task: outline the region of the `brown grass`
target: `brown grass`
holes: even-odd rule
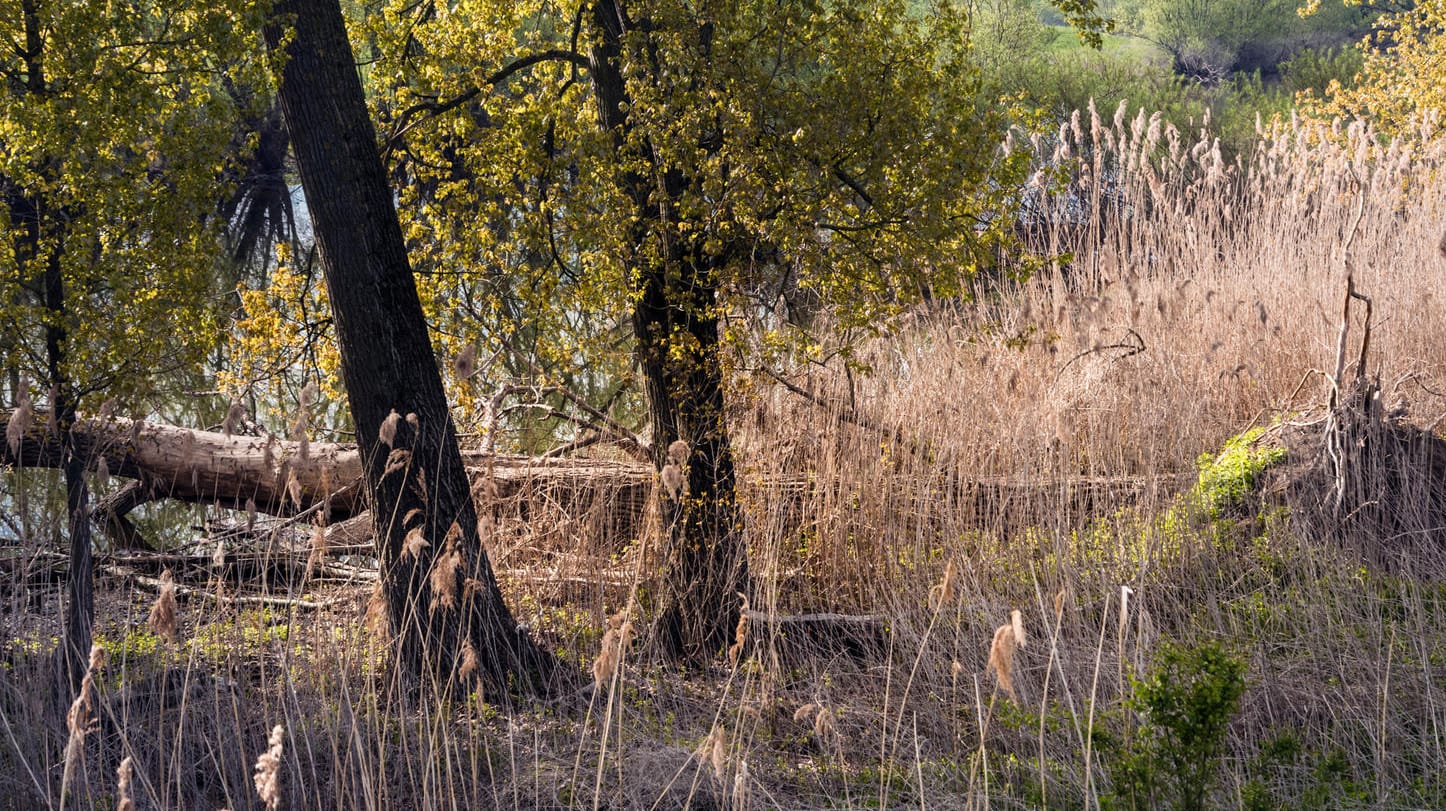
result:
[[[420,700],[392,689],[385,638],[359,627],[369,582],[311,582],[311,592],[359,596],[357,608],[256,610],[207,602],[186,613],[197,632],[175,651],[149,649],[137,639],[147,608],[124,582],[101,582],[98,634],[116,653],[95,693],[100,733],[82,739],[83,768],[64,781],[57,772],[71,738],[27,687],[42,671],[49,613],[31,607],[21,573],[1,592],[8,643],[0,679],[0,795],[31,806],[53,805],[64,782],[80,803],[100,803],[122,758],[131,759],[138,807],[255,808],[262,760],[279,768],[262,801],[289,808],[1080,807],[1116,789],[1121,743],[1148,721],[1127,706],[1130,680],[1148,672],[1158,642],[1222,641],[1249,666],[1248,693],[1230,729],[1216,801],[1232,808],[1251,785],[1288,805],[1431,807],[1446,799],[1446,697],[1441,691],[1446,601],[1429,545],[1387,569],[1265,501],[1212,521],[1176,497],[1194,482],[1197,458],[1252,425],[1318,432],[1333,364],[1344,278],[1341,245],[1359,208],[1356,282],[1374,301],[1369,374],[1417,426],[1435,431],[1446,408],[1446,263],[1437,252],[1446,198],[1446,144],[1435,137],[1383,145],[1362,129],[1289,125],[1266,135],[1260,152],[1238,167],[1219,164],[1213,140],[1174,131],[1146,115],[1085,113],[1032,148],[1076,156],[1073,193],[1024,192],[1036,216],[1026,235],[1047,255],[1071,255],[1020,283],[1003,272],[975,280],[973,301],[936,301],[905,316],[894,336],[860,342],[851,369],[836,359],[780,370],[819,401],[757,381],[732,403],[753,576],[752,608],[766,614],[869,614],[883,631],[861,642],[838,630],[805,640],[761,621],[739,631],[751,655],[690,675],[649,659],[643,644],[617,679],[634,617],[641,633],[655,585],[657,519],[597,498],[540,490],[486,505],[489,553],[519,619],[599,683],[613,684],[601,713],[526,706],[511,716],[442,684]],[[1294,760],[1265,758],[1284,734],[1303,744]],[[390,445],[401,417],[393,413],[378,438]],[[992,681],[1016,701],[991,702]],[[279,721],[289,745],[267,735]]]

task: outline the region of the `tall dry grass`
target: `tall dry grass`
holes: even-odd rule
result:
[[[1446,316],[1438,300],[1446,263],[1435,251],[1446,221],[1445,141],[1431,134],[1385,145],[1366,130],[1291,122],[1262,134],[1262,148],[1241,165],[1223,166],[1209,136],[1175,132],[1147,115],[1084,113],[1032,146],[1047,177],[1023,193],[1032,217],[1021,232],[1054,261],[1028,281],[980,280],[972,301],[935,303],[855,354],[869,373],[831,365],[788,376],[809,398],[779,386],[734,404],[757,609],[710,673],[684,675],[648,658],[644,636],[658,526],[596,500],[541,493],[492,515],[493,554],[519,617],[597,681],[579,705],[524,707],[512,713],[438,686],[411,696],[387,681],[385,644],[362,625],[369,585],[311,581],[308,600],[335,599],[326,609],[243,606],[195,596],[160,609],[167,635],[143,632],[156,594],[115,579],[100,584],[98,634],[111,656],[95,680],[94,727],[65,758],[70,730],[31,686],[43,671],[53,593],[17,574],[5,588],[5,669],[0,674],[0,807],[58,807],[68,771],[67,801],[89,808],[124,798],[136,808],[521,808],[1094,807],[1120,784],[1119,759],[1149,720],[1127,704],[1131,679],[1148,673],[1159,641],[1221,640],[1249,666],[1247,698],[1232,724],[1214,795],[1220,806],[1241,806],[1249,790],[1329,806],[1413,807],[1445,796],[1446,696],[1442,692],[1446,595],[1434,570],[1380,572],[1265,504],[1216,520],[1178,499],[1194,480],[1196,458],[1250,426],[1309,419],[1322,408],[1338,330],[1346,235],[1353,229],[1358,284],[1373,300],[1371,370],[1419,423],[1435,428],[1446,408]],[[1287,732],[1303,742],[1297,758],[1265,760],[1262,744]],[[821,612],[847,615],[805,632],[779,618]],[[277,596],[302,596],[300,582],[272,584]]]

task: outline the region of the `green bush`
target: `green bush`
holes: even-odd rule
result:
[[[1115,790],[1110,806],[1126,808],[1175,808],[1184,811],[1203,811],[1219,768],[1225,734],[1244,690],[1245,664],[1213,642],[1188,647],[1165,643],[1157,650],[1149,673],[1142,679],[1134,680],[1129,708],[1141,714],[1143,724],[1114,770]]]

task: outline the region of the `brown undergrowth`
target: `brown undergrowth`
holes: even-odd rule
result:
[[[850,358],[774,370],[789,386],[739,368],[733,411],[755,590],[733,652],[691,676],[648,658],[643,632],[653,604],[656,518],[595,499],[537,495],[491,513],[491,552],[517,617],[598,681],[581,702],[502,708],[437,686],[409,695],[387,680],[385,642],[361,624],[371,584],[316,579],[243,584],[242,594],[283,599],[272,606],[226,602],[235,592],[191,571],[153,632],[145,629],[158,593],[134,578],[101,580],[97,640],[108,655],[94,677],[93,723],[71,755],[67,803],[107,808],[124,796],[138,808],[556,808],[1149,807],[1205,795],[1216,808],[1441,807],[1446,745],[1446,587],[1440,576],[1442,464],[1437,415],[1446,413],[1446,325],[1440,256],[1443,142],[1433,137],[1383,145],[1367,131],[1289,126],[1269,134],[1250,163],[1220,166],[1210,138],[1172,132],[1155,117],[1085,113],[1034,145],[1047,172],[1070,175],[1069,192],[1042,183],[1023,193],[1036,215],[1026,235],[1059,261],[1024,282],[982,278],[972,302],[937,302],[907,315],[891,337],[852,343]],[[39,694],[60,589],[7,563],[0,689],[0,808],[59,806],[71,730]],[[1340,242],[1355,229],[1356,284],[1374,299],[1370,378],[1383,384],[1332,424],[1358,452],[1323,464],[1328,377],[1343,282]],[[1216,729],[1221,736],[1192,786],[1162,769],[1185,743]],[[1232,696],[1213,711],[1199,696]],[[21,557],[51,542],[39,532]]]

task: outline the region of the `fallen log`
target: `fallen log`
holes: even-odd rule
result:
[[[73,428],[76,450],[94,459],[93,468],[137,482],[98,504],[97,516],[111,529],[112,539],[120,549],[144,546],[123,515],[147,500],[171,499],[286,517],[319,508],[329,524],[347,523],[346,538],[353,543],[370,536],[368,522],[360,520],[367,508],[361,482],[363,461],[355,444],[287,441],[271,437],[233,435],[123,418],[83,418]],[[525,492],[545,492],[554,503],[568,491],[595,489],[622,492],[628,509],[641,505],[654,475],[648,467],[634,463],[584,459],[546,458],[463,451],[477,493],[502,500]],[[63,451],[44,414],[35,414],[18,434],[17,443],[0,443],[0,463],[20,467],[60,467]],[[9,437],[11,413],[0,414],[0,427]]]
[[[363,463],[355,444],[288,441],[197,430],[143,421],[89,418],[78,420],[74,430],[78,451],[104,460],[107,473],[135,481],[97,504],[96,516],[108,529],[114,549],[142,548],[145,544],[123,515],[146,501],[169,498],[304,521],[325,513],[328,547],[349,547],[370,544],[372,527],[360,482]],[[462,452],[481,506],[490,502],[494,509],[483,512],[514,527],[555,526],[571,547],[577,545],[579,527],[611,542],[639,537],[656,473],[648,466],[635,462],[493,454],[474,450]],[[1182,485],[1171,476],[1093,478],[1073,477],[1032,479],[1003,476],[969,476],[955,470],[938,491],[920,495],[919,516],[925,517],[940,504],[971,515],[977,526],[1006,534],[1049,520],[1077,521]],[[826,492],[827,485],[801,475],[753,482],[780,512],[776,532],[808,522],[810,513],[829,509],[847,494]],[[59,467],[62,452],[44,414],[35,414],[15,447],[0,441],[0,464],[34,467]],[[0,425],[8,434],[10,414],[0,411]]]

